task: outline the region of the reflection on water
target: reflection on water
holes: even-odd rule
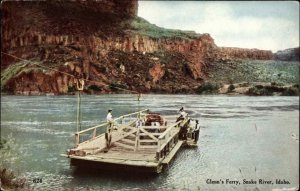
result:
[[[74,139],[73,135],[76,128],[76,105],[77,98],[73,96],[43,96],[37,97],[3,96],[1,100],[1,124],[2,136],[7,137],[10,133],[15,138],[19,153],[17,161],[13,164],[13,168],[27,177],[34,190],[221,190],[269,190],[273,188],[289,188],[299,185],[299,159],[298,155],[299,145],[299,97],[271,97],[217,96],[179,95],[144,95],[142,101],[138,102],[136,96],[130,95],[113,95],[93,96],[83,95],[82,100],[82,129],[90,127],[100,123],[105,120],[107,108],[112,108],[115,116],[148,108],[152,111],[166,115],[169,120],[175,120],[179,107],[184,106],[191,117],[199,119],[201,123],[200,139],[198,143],[198,148],[190,149],[183,149],[177,154],[175,160],[158,176],[127,172],[84,171],[69,167],[69,160],[59,156],[74,145]],[[206,179],[219,180],[225,180],[262,179],[274,181],[274,185],[264,185],[260,184],[250,185],[237,185],[207,184]],[[289,181],[290,185],[275,185],[275,179],[284,179]],[[32,183],[33,178],[42,178],[42,183]]]

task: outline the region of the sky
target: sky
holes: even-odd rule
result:
[[[289,48],[299,47],[299,3],[296,1],[139,1],[138,16],[139,16],[158,26],[170,29],[191,30],[201,34],[208,32],[215,41],[216,45],[227,47],[256,48],[266,50],[270,50],[274,52]]]

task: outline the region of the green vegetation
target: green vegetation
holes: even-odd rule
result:
[[[277,86],[273,84],[271,86],[269,85],[257,85],[253,87],[249,88],[248,92],[247,93],[248,95],[261,96],[268,96],[276,94],[278,95],[285,96],[298,96],[299,94],[299,85],[297,84],[287,87],[289,86]]]
[[[236,87],[232,84],[230,84],[228,88],[228,92],[232,92],[235,88]]]
[[[6,139],[0,139],[0,174],[1,186],[3,189],[16,190],[28,190],[28,186],[26,183],[26,179],[24,178],[18,178],[12,170],[9,170],[9,166],[13,163],[16,157],[14,157],[15,153],[16,145],[12,136],[10,136]]]
[[[273,95],[273,92],[268,90],[269,89],[263,88],[265,87],[256,86],[255,87],[251,87],[248,92],[249,95],[255,95],[259,96],[257,95],[262,96],[268,96]]]
[[[95,85],[90,85],[89,87],[88,85],[88,90],[91,91],[91,90],[96,91],[101,91],[101,88]]]
[[[28,64],[24,62],[20,62],[18,63],[12,64],[7,67],[9,68],[7,68],[3,71],[1,71],[1,90],[2,90],[6,83],[13,77],[14,77],[18,76],[27,65]]]
[[[186,31],[170,29],[166,29],[162,28],[150,23],[144,19],[140,17],[135,17],[135,18],[131,20],[131,27],[133,30],[135,32],[139,34],[151,37],[156,39],[164,37],[167,38],[174,38],[193,39],[199,37],[199,34],[198,34],[193,31]]]
[[[290,87],[283,92],[282,95],[283,96],[299,96],[299,86],[297,87]]]
[[[249,60],[238,60],[240,61],[235,61],[219,62],[212,65],[208,72],[210,75],[211,81],[217,82],[230,83],[253,82],[266,82],[276,84],[291,84],[299,82],[299,62],[291,62],[268,60],[269,61],[253,60],[255,61]]]
[[[218,89],[221,87],[220,84],[208,82],[206,82],[199,87],[197,92],[200,94],[211,94],[218,93]]]
[[[111,84],[109,85],[111,86],[109,86],[112,91],[115,91],[124,89],[128,89],[128,88],[125,84],[113,83]]]
[[[68,93],[73,93],[77,91],[75,86],[68,86]]]
[[[11,64],[8,67],[2,71],[1,72],[1,89],[2,91],[4,87],[10,79],[17,77],[19,75],[24,72],[27,73],[32,71],[36,71],[41,70],[41,68],[37,66],[28,64],[28,62],[22,61],[17,63]],[[41,64],[40,62],[39,64]]]
[[[284,86],[284,84],[283,83],[271,82],[271,85],[274,86]]]

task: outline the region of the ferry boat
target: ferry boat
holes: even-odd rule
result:
[[[147,109],[124,115],[114,119],[113,123],[104,123],[75,133],[75,147],[66,151],[68,153],[61,155],[71,159],[71,165],[87,168],[102,168],[111,170],[120,169],[133,169],[137,171],[143,171],[160,173],[165,165],[170,162],[178,151],[183,145],[192,146],[197,146],[200,129],[195,128],[195,122],[189,118],[183,119],[173,123],[169,123],[165,118],[158,113],[151,112]]]

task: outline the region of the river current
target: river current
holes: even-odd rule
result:
[[[105,120],[107,109],[112,108],[114,117],[131,112],[146,109],[162,114],[172,121],[176,118],[179,109],[182,105],[192,118],[200,120],[201,130],[197,148],[182,148],[166,169],[159,175],[138,174],[131,172],[109,172],[93,170],[84,171],[71,167],[68,159],[60,156],[68,149],[74,147],[74,133],[76,129],[76,118],[77,96],[1,96],[1,134],[2,138],[10,137],[15,141],[10,166],[20,176],[26,177],[28,182],[34,190],[154,190],[271,190],[277,188],[290,188],[299,186],[299,97],[259,97],[235,96],[169,95],[144,95],[138,103],[136,95],[83,95],[81,104],[82,120],[82,130],[94,126]],[[285,181],[284,184],[279,184],[278,180]],[[38,183],[33,181],[38,179],[42,180]]]

